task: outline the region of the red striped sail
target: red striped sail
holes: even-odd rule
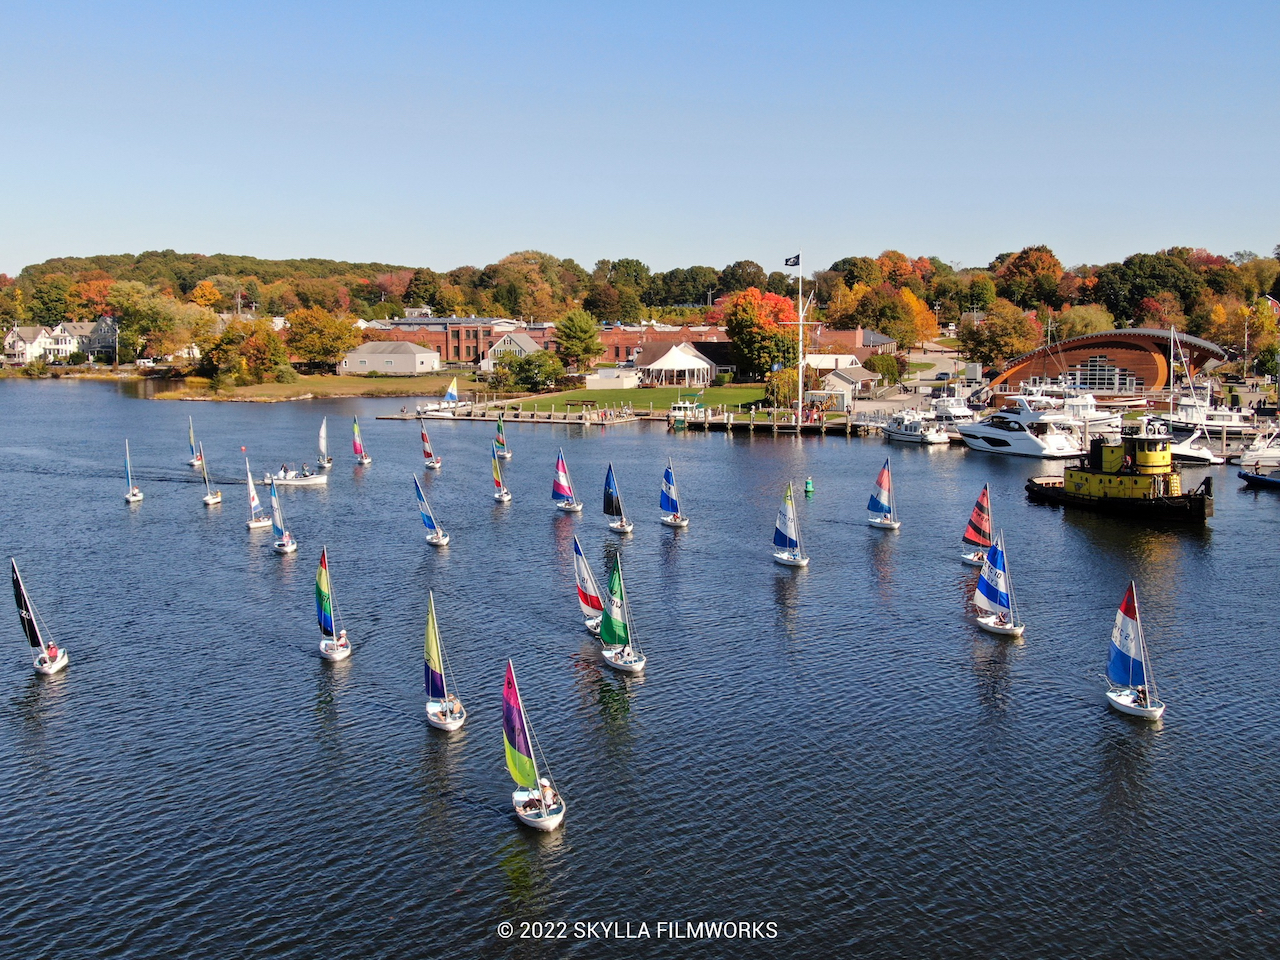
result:
[[[989,548],[992,543],[992,530],[988,486],[984,484],[968,522],[963,538],[963,542],[982,548]]]

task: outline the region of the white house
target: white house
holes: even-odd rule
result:
[[[340,374],[361,375],[376,373],[387,375],[411,375],[428,373],[441,369],[440,354],[419,344],[400,341],[374,341],[363,344],[351,351],[337,364],[336,372]]]
[[[854,367],[846,367],[831,371],[822,378],[822,390],[808,390],[805,395],[806,402],[815,402],[820,403],[830,400],[835,410],[843,412],[852,408],[854,398],[873,388],[876,383],[881,379],[880,375],[858,365]]]
[[[54,344],[47,353],[48,358],[65,362],[73,353],[80,352],[88,353],[88,344],[96,324],[91,322],[65,321],[52,328],[50,332]]]
[[[20,326],[12,328],[5,338],[5,363],[22,365],[44,358],[54,345],[54,340],[48,327],[41,326]]]
[[[487,352],[487,357],[492,361],[496,361],[498,357],[504,354],[511,353],[518,357],[523,357],[543,349],[532,337],[525,333],[517,331],[513,331],[505,334],[492,345]]]

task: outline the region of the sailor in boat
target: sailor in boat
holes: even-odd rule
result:
[[[1146,707],[1148,704],[1148,696],[1145,686],[1138,686],[1135,691],[1134,704],[1139,707]]]
[[[51,642],[47,648],[47,653],[42,654],[38,659],[39,665],[48,665],[56,662],[59,655],[59,650],[55,643]]]
[[[276,476],[277,479],[286,479],[288,475],[287,465],[282,463],[281,467]]]
[[[340,648],[348,647],[347,632],[344,628],[339,633],[337,638],[336,645]]]
[[[133,496],[138,496],[141,492],[139,487],[135,485],[131,488],[130,495]]]
[[[312,474],[309,463],[304,463],[301,473],[301,477],[310,477]]]
[[[443,721],[456,718],[461,715],[462,709],[460,703],[454,694],[450,693],[445,701],[436,715],[438,720]]]
[[[1006,613],[1000,611],[995,620],[995,624],[998,625],[1003,626],[1008,624],[1008,617]]]

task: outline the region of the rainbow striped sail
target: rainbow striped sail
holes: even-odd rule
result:
[[[505,438],[505,431],[503,418],[500,413],[497,423],[495,439],[494,442],[499,455],[505,459],[511,457]]]
[[[507,768],[514,782],[531,790],[538,789],[538,776],[527,728],[527,722],[516,682],[513,665],[509,659],[505,678],[503,696],[503,731]]]
[[[323,636],[332,638],[335,634],[333,612],[331,584],[327,560],[327,546],[322,551],[316,575],[315,597],[318,625]]]
[[[505,490],[501,473],[496,446],[492,446],[492,474],[496,492],[500,493]]]
[[[444,670],[443,659],[434,603],[433,593],[429,591],[429,604],[424,643],[424,682],[427,698],[431,700],[442,701],[447,700],[448,693]]]
[[[353,453],[359,459],[364,459],[367,455],[362,441],[358,418],[353,418]]]

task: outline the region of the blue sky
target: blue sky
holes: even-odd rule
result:
[[[1267,254],[1280,242],[1280,52],[1280,2],[824,3],[516,3],[76,2],[9,0],[0,78],[6,136],[0,155],[0,272],[56,256],[162,250],[389,262],[445,270],[532,248],[581,262],[634,256],[656,269],[753,259],[771,271],[802,248],[806,274],[840,258],[892,249],[969,266],[984,265],[1001,252],[1046,242],[1067,265],[1104,262],[1177,244]]]

